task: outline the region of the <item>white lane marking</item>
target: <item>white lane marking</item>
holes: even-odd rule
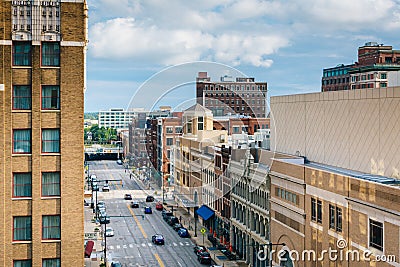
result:
[[[123,248],[126,249],[127,247],[127,245],[123,245]]]
[[[181,242],[178,243],[182,246],[185,245]]]
[[[150,243],[146,244],[150,247],[153,245]]]
[[[120,245],[117,245],[116,248],[119,249],[121,248]]]
[[[147,245],[144,243],[142,243],[142,246],[145,247]]]
[[[178,261],[179,266],[183,267],[182,266],[180,262],[179,263]]]
[[[185,246],[190,246],[189,242],[184,243],[187,245]]]
[[[177,245],[174,241],[173,246],[177,246]]]
[[[129,244],[129,247],[132,248],[135,246],[133,244]]]
[[[115,248],[112,246],[107,247],[111,250],[113,250]]]

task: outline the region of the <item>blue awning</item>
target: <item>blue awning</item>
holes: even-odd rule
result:
[[[211,216],[213,216],[215,212],[207,206],[205,205],[203,205],[196,211],[198,215],[202,217],[204,220],[208,220]]]

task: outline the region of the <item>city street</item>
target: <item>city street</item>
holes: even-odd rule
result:
[[[112,237],[107,237],[106,243],[107,247],[107,261],[119,261],[125,266],[202,266],[197,260],[197,258],[193,251],[193,242],[188,238],[182,238],[162,219],[161,212],[155,209],[155,204],[160,195],[156,196],[154,190],[141,190],[142,182],[138,183],[133,176],[131,180],[129,173],[126,172],[122,165],[118,165],[115,161],[91,161],[89,170],[90,175],[95,174],[99,183],[100,191],[97,192],[98,201],[103,200],[106,205],[106,213],[110,218],[110,222],[107,227],[113,227],[115,235]],[[155,234],[162,234],[165,238],[165,245],[156,245],[152,243],[151,238]],[[105,180],[109,180],[110,192],[102,192],[101,189]],[[145,199],[148,194],[154,195],[156,199],[153,203],[146,203]],[[144,206],[151,206],[154,214],[144,214]],[[131,201],[135,201],[139,202],[139,208],[130,208]],[[132,195],[133,200],[124,200],[124,195],[128,193]],[[110,181],[111,180],[122,180],[120,181]]]

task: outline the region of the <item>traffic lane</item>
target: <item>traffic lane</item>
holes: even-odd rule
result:
[[[197,261],[196,255],[193,252],[193,243],[188,239],[184,239],[179,237],[176,232],[161,219],[160,211],[153,214],[148,214],[144,215],[142,209],[146,202],[142,202],[140,209],[131,209],[127,205],[126,209],[130,210],[131,215],[134,213],[133,220],[126,217],[111,217],[112,222],[118,230],[114,229],[117,235],[122,237],[110,246],[112,246],[111,251],[118,252],[119,256],[121,262],[132,262],[149,264],[155,257],[158,263],[159,259],[164,265],[180,266],[201,266]],[[112,214],[111,209],[125,215],[129,213],[124,212],[124,205],[117,200],[110,203],[108,214]],[[162,233],[165,238],[165,246],[157,246],[151,243],[151,236],[156,233]],[[154,203],[147,203],[154,208]]]
[[[152,235],[158,233],[163,235],[165,239],[165,246],[160,246],[162,249],[158,251],[161,259],[169,265],[173,263],[177,266],[176,264],[182,264],[182,266],[202,266],[197,260],[197,256],[194,254],[193,249],[194,245],[190,238],[181,238],[174,229],[170,226],[163,220],[161,215],[161,211],[155,210],[155,204],[151,203],[153,210],[153,214],[147,214],[149,224],[143,226],[146,232],[154,231]]]

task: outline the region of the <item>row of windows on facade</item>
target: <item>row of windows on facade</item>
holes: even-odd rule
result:
[[[54,258],[56,259],[43,259],[42,262],[42,267],[60,267],[61,265],[61,260],[58,258]],[[13,263],[13,267],[32,267],[32,260],[28,259],[24,259],[26,260],[14,260]]]
[[[13,66],[32,66],[32,43],[23,41],[13,41]],[[41,42],[41,66],[60,66],[60,46],[59,42]]]
[[[223,103],[230,105],[228,104],[234,105],[236,102],[236,105],[241,105],[250,104],[255,105],[257,103],[258,105],[262,104],[260,105],[264,104],[264,101],[258,99],[256,103],[255,101],[257,100],[253,100],[252,101],[248,103],[244,100],[235,100],[237,101],[231,100],[205,100],[205,104],[207,105],[208,104],[214,105],[212,104],[225,104]]]
[[[369,219],[369,246],[377,249],[383,251],[383,223],[373,220]],[[336,206],[329,203],[329,228],[338,232],[342,232],[342,225],[343,217],[342,208]],[[322,223],[322,201],[311,197],[311,220],[318,223]]]
[[[29,24],[15,24],[14,23],[13,28],[14,31],[21,30],[31,31],[31,25]],[[55,25],[55,27],[52,27],[54,26],[50,24],[48,25],[44,24],[43,26],[42,24],[42,31],[53,31],[60,32],[60,25]]]
[[[31,150],[32,142],[31,129],[13,129],[13,153],[18,154],[30,154]],[[42,129],[42,134],[41,149],[42,153],[60,153],[60,129]]]
[[[242,97],[247,96],[245,97],[250,97],[250,93],[244,94],[226,93],[225,96],[222,92],[221,94],[216,93],[215,96],[216,97],[237,97],[241,96]],[[252,97],[263,97],[265,96],[259,93],[255,94],[253,94],[255,93],[251,94]],[[205,95],[205,97],[214,97],[214,94],[212,93],[208,94],[207,92]]]
[[[233,84],[229,85],[209,85],[205,85],[205,90],[214,90],[215,87],[215,90],[242,90],[242,91],[246,89],[247,90],[249,91],[251,87],[252,92],[253,91],[256,89],[255,85],[237,85]],[[260,85],[257,85],[257,90],[261,90],[259,89],[265,90],[265,85],[262,85],[260,88]]]
[[[348,73],[348,69],[339,69],[341,70],[336,70],[324,71],[323,73],[323,77],[330,77],[335,76],[346,75]]]
[[[379,87],[376,87],[375,83],[369,83],[357,84],[353,84],[351,85],[351,89],[359,89],[376,88],[385,88],[387,87],[387,83],[385,82],[381,82],[380,84],[379,82]]]
[[[180,133],[178,134],[182,133],[182,126],[177,126],[173,127],[171,126],[167,126],[166,129],[166,133],[172,134],[173,132],[174,134],[174,127],[175,129],[175,133]]]
[[[32,106],[32,90],[30,85],[13,85],[13,110],[31,110]],[[60,110],[60,87],[57,85],[43,85],[41,89],[41,109],[46,110]]]
[[[12,193],[13,198],[32,198],[32,173],[13,173],[13,195]],[[60,196],[60,172],[42,172],[41,183],[41,197],[55,197]]]
[[[42,215],[42,240],[61,240],[61,215]],[[13,216],[13,241],[32,241],[32,216]]]
[[[263,107],[254,107],[252,108],[248,106],[246,107],[242,107],[239,106],[235,107],[226,107],[230,110],[229,111],[233,112],[237,111],[235,112],[245,111],[245,110],[251,113],[254,113],[255,110],[260,111],[260,110],[264,111],[266,109]],[[209,103],[205,103],[207,107],[211,105],[213,105],[213,103],[207,104]],[[222,105],[221,103],[220,107],[224,107],[227,105]],[[262,114],[257,114],[258,117],[262,116],[260,115]],[[217,103],[216,103],[217,105],[219,104]]]
[[[17,9],[13,9],[13,14],[14,16],[18,16],[18,13],[20,17],[23,16],[31,17],[31,9],[29,8],[25,8],[27,9],[20,8],[19,11],[19,13]],[[53,17],[53,11],[51,10],[42,10],[42,16],[45,17]],[[57,9],[55,12],[55,16],[58,17],[60,16],[60,13]]]

